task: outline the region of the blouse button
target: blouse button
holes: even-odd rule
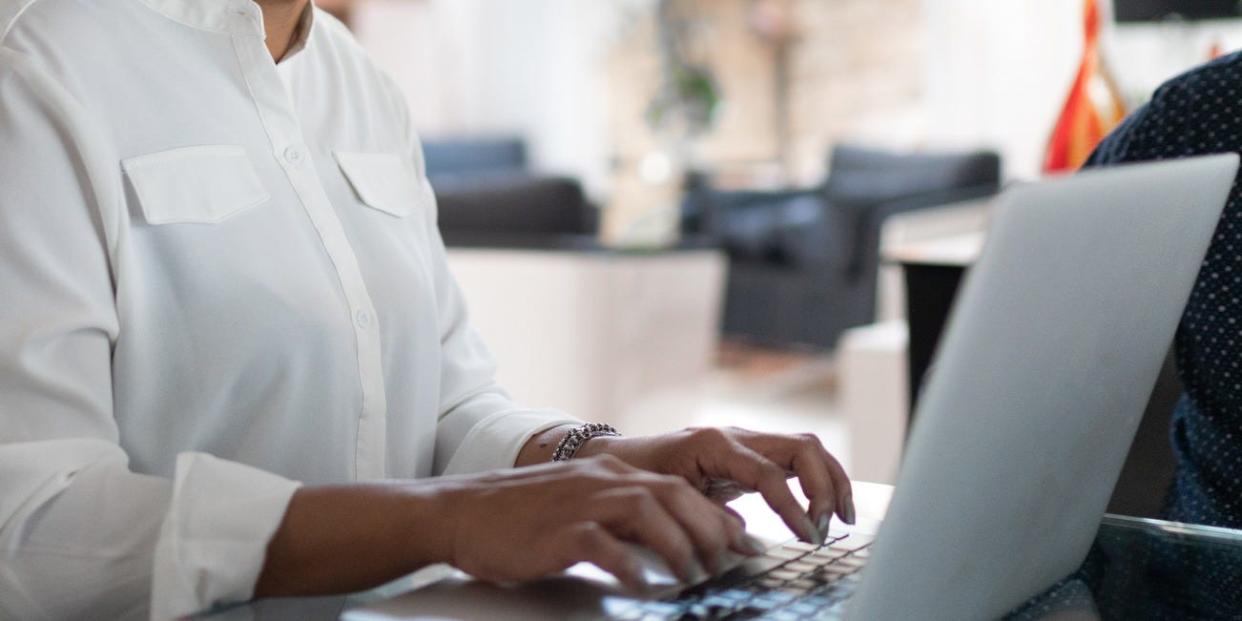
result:
[[[294,146],[289,146],[283,151],[284,159],[291,164],[297,164],[301,162],[303,156],[301,150]]]
[[[355,313],[355,320],[356,324],[359,328],[366,329],[370,327],[372,322],[372,316],[367,310],[360,310]]]

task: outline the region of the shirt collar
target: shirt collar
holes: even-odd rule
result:
[[[315,7],[314,0],[310,0],[304,10],[299,20],[295,33],[296,38],[291,42],[289,47],[282,58],[282,62],[287,60],[303,50],[307,45],[311,36],[315,22],[314,17]]]
[[[142,0],[150,7],[169,18],[192,27],[213,31],[226,32],[233,30],[241,17],[262,34],[263,30],[261,8],[251,0]],[[292,42],[285,59],[304,48],[312,33],[314,22],[315,2],[310,0],[300,20],[297,39]]]

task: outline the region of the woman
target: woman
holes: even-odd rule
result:
[[[1175,481],[1166,502],[1165,517],[1172,520],[1242,529],[1242,337],[1242,242],[1242,190],[1235,184],[1187,305],[1176,338],[1176,360],[1184,391],[1175,412],[1171,437],[1178,463]],[[1232,54],[1164,83],[1148,104],[1134,113],[1097,148],[1087,165],[1094,166],[1242,151],[1242,123],[1239,116],[1239,95],[1242,91],[1242,55]]]
[[[301,0],[12,0],[0,4],[0,436],[0,617],[170,617],[253,597],[317,594],[367,588],[431,563],[447,562],[486,580],[525,580],[591,560],[630,584],[640,580],[624,539],[652,547],[684,577],[715,569],[725,549],[746,552],[740,523],[702,493],[727,480],[760,491],[793,531],[806,540],[820,539],[832,514],[853,521],[849,481],[815,438],[704,429],[646,438],[624,438],[553,412],[518,408],[493,381],[492,361],[468,322],[435,225],[435,203],[401,99],[339,24]],[[811,502],[805,512],[785,486],[786,473],[796,473]]]

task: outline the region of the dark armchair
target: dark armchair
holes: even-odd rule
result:
[[[684,229],[689,233],[709,236],[725,249],[730,259],[723,328],[726,336],[765,345],[782,346],[796,345],[824,349],[833,347],[843,330],[874,321],[880,232],[884,219],[893,214],[988,196],[996,192],[1000,184],[1000,158],[990,151],[959,154],[902,154],[841,145],[832,152],[829,178],[820,187],[776,192],[721,192],[702,182],[691,184],[684,209]]]
[[[519,138],[461,138],[423,141],[428,178],[436,192],[439,209],[439,226],[446,245],[461,247],[529,248],[590,248],[596,245],[598,210],[587,200],[579,183],[570,177],[538,174],[529,170],[525,143]]]

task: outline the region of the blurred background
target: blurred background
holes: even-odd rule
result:
[[[439,201],[441,227],[473,318],[501,363],[500,381],[527,404],[555,407],[638,434],[708,423],[817,433],[858,479],[891,482],[917,393],[957,283],[983,243],[990,197],[1006,184],[1075,169],[1101,136],[1175,74],[1242,46],[1241,4],[1232,0],[550,0],[318,0],[317,4],[341,17],[407,97]]]

